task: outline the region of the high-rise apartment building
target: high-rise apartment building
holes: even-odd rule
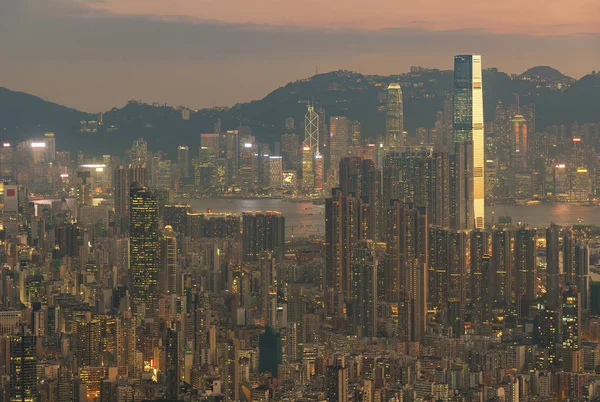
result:
[[[266,213],[258,212],[254,213],[246,212],[242,214],[242,220],[243,234],[242,238],[243,254],[246,261],[258,261],[259,256],[263,251],[267,251],[273,254],[278,261],[282,261],[285,247],[285,218],[281,213],[274,211],[267,211]]]
[[[485,189],[484,167],[485,159],[484,152],[485,148],[484,133],[483,99],[482,82],[481,55],[460,55],[455,57],[454,66],[453,130],[454,153],[456,166],[453,170],[455,199],[453,207],[457,210],[453,213],[458,217],[455,222],[455,229],[483,228],[485,223],[485,207],[484,203]]]

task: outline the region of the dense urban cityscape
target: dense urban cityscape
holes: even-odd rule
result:
[[[23,141],[0,143],[0,193],[3,200],[0,239],[0,401],[302,401],[600,401],[600,228],[587,220],[600,206],[600,122],[536,127],[536,106],[515,95],[512,103],[496,102],[494,115],[484,117],[485,70],[480,55],[455,55],[451,89],[436,112],[434,126],[406,130],[403,92],[424,86],[417,81],[430,70],[417,66],[395,83],[372,76],[367,84],[376,91],[383,131],[365,130],[361,121],[332,114],[313,99],[302,99],[304,119],[278,115],[280,135],[272,142],[260,142],[251,127],[214,117],[212,133],[197,133],[195,143],[171,143],[171,149],[152,149],[152,138],[137,138],[128,148],[102,155],[92,148],[71,152],[59,132],[21,133]],[[582,215],[568,224],[556,224],[561,215],[543,215],[540,221],[514,220],[505,208],[523,208],[525,216],[545,204],[578,209]],[[543,74],[511,77],[547,91],[564,92],[574,81],[562,75],[551,79]],[[80,135],[119,131],[99,114],[78,123]],[[198,111],[174,107],[182,121],[189,121]],[[338,71],[335,75],[353,77],[352,72]]]

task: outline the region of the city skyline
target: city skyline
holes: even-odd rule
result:
[[[219,19],[219,15],[206,15],[201,19],[183,7],[174,9],[180,17],[154,17],[145,7],[137,7],[134,13],[126,13],[126,5],[133,2],[121,2],[119,8],[111,11],[112,2],[82,2],[71,0],[53,0],[44,6],[30,4],[30,0],[17,2],[12,0],[0,4],[0,20],[7,37],[15,38],[5,46],[5,62],[0,69],[0,85],[35,94],[78,109],[93,112],[110,109],[131,99],[197,107],[226,106],[263,97],[272,89],[291,81],[311,76],[317,67],[322,71],[347,69],[369,74],[387,74],[408,71],[411,64],[450,69],[452,54],[474,53],[483,55],[489,68],[495,66],[504,71],[519,73],[534,65],[552,65],[570,76],[579,77],[589,72],[600,62],[597,37],[586,22],[578,23],[561,15],[562,22],[541,33],[524,32],[511,24],[504,24],[514,29],[500,32],[490,28],[489,17],[481,17],[482,24],[469,26],[468,21],[447,20],[451,24],[435,27],[428,21],[424,24],[406,24],[404,14],[398,14],[398,24],[363,27],[358,23],[319,24],[310,26],[295,25],[282,19],[280,24],[271,24],[250,13],[247,18],[255,18],[255,23]],[[510,4],[505,7],[518,16],[521,12],[534,22],[556,20],[546,15],[557,6],[539,7],[538,13],[528,14]],[[335,18],[323,11],[325,18]]]

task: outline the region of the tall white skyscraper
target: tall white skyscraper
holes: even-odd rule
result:
[[[484,150],[484,125],[481,56],[479,55],[455,55],[454,70],[453,113],[453,136],[455,160],[454,175],[454,191],[453,210],[456,228],[461,229],[483,228],[485,217],[484,193],[485,189],[484,166],[485,161]]]
[[[387,89],[387,97],[385,113],[386,118],[386,122],[385,145],[392,148],[399,148],[404,146],[404,136],[403,132],[404,128],[403,109],[403,102],[401,86],[397,83],[391,83]]]

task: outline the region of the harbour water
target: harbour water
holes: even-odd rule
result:
[[[325,221],[325,205],[314,205],[309,202],[298,203],[286,202],[279,199],[190,199],[178,200],[179,202],[189,204],[195,212],[204,212],[209,209],[215,212],[225,212],[240,213],[246,211],[280,211],[286,219],[286,237],[306,237],[312,235],[324,235]],[[564,226],[578,224],[600,225],[600,207],[561,203],[551,203],[526,206],[504,205],[486,206],[486,220],[488,224],[498,222],[499,217],[510,216],[514,225],[520,222],[530,226],[541,228],[553,223]]]

